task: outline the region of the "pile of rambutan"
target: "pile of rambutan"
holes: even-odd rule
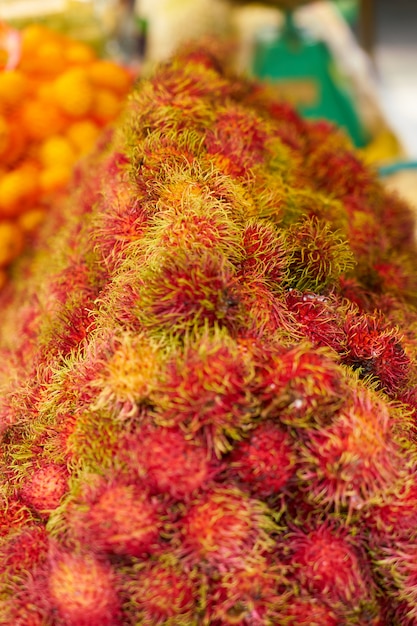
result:
[[[386,191],[341,131],[324,122],[304,122],[289,105],[276,101],[266,87],[234,75],[223,62],[220,47],[188,46],[137,85],[117,126],[102,137],[96,150],[75,170],[70,200],[52,215],[30,257],[16,266],[14,286],[2,295],[0,370],[0,624],[4,626],[344,626],[411,626],[417,624],[417,435],[417,271],[413,212],[401,199]]]

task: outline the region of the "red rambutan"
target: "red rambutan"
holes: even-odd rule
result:
[[[155,626],[169,624],[173,626],[185,626],[196,623],[198,611],[200,610],[199,601],[200,592],[197,571],[186,571],[179,560],[170,553],[152,561],[140,562],[132,567],[128,574],[124,589],[128,597],[125,607],[127,615],[131,612],[134,623],[139,623],[144,626]]]
[[[120,617],[120,600],[118,594],[118,584],[115,573],[107,563],[99,560],[90,554],[86,555],[66,552],[60,549],[55,549],[52,553],[50,559],[50,569],[47,582],[50,610],[56,612],[57,616],[68,626],[114,626],[121,624]]]
[[[190,436],[201,432],[209,448],[219,454],[231,448],[230,441],[238,439],[250,427],[257,404],[249,389],[252,372],[249,360],[242,355],[236,342],[224,332],[220,331],[211,336],[206,332],[193,342],[188,342],[183,351],[179,349],[167,364],[165,373],[161,377],[159,386],[153,397],[155,405],[154,416],[156,424],[168,427],[180,426]]]
[[[243,246],[245,254],[243,261],[240,265],[240,269],[243,279],[247,280],[251,278],[267,280],[272,286],[277,286],[282,282],[286,269],[286,261],[283,235],[273,224],[263,221],[258,221],[252,220],[245,228],[243,234]]]
[[[337,417],[329,427],[318,430],[309,430],[303,447],[300,452],[300,467],[298,475],[308,493],[310,500],[322,505],[333,507],[337,510],[347,507],[348,511],[359,510],[376,498],[381,497],[387,490],[391,490],[405,470],[405,462],[398,444],[394,438],[393,431],[396,418],[383,397],[365,387],[361,389],[358,381],[357,388],[346,403],[339,411]]]
[[[183,552],[189,562],[199,564],[206,569],[223,571],[228,568],[244,568],[267,552],[271,550],[274,544],[271,533],[277,530],[268,507],[261,501],[251,498],[245,493],[234,487],[214,485],[194,499],[179,523]]]
[[[341,626],[340,615],[337,613],[321,599],[320,600],[313,596],[294,596],[287,598],[284,606],[279,612],[274,622],[278,626]]]
[[[31,525],[27,524],[21,528],[11,532],[9,536],[0,545],[0,598],[4,592],[11,593],[16,593],[19,587],[23,585],[28,575],[32,575],[46,560],[48,552],[48,536],[45,529],[42,525],[34,524]]]
[[[285,543],[283,548],[287,555],[286,559],[301,587],[321,602],[325,603],[335,609],[342,609],[345,614],[364,609],[369,610],[375,603],[374,593],[375,587],[371,574],[371,569],[364,551],[361,546],[358,539],[353,537],[345,528],[326,521],[321,523],[315,527],[295,530],[284,539]]]
[[[290,226],[285,233],[287,254],[289,258],[288,267],[288,283],[290,287],[303,291],[311,290],[316,293],[320,293],[335,285],[341,276],[354,267],[354,257],[349,245],[344,236],[331,228],[329,222],[312,217],[304,219]]]
[[[169,428],[149,426],[144,426],[132,434],[127,435],[122,444],[123,448],[120,456],[126,460],[127,465],[141,477],[146,480],[150,489],[158,493],[167,493],[176,499],[187,498],[210,481],[221,468],[219,463],[197,437],[189,438],[180,428]]]
[[[296,451],[290,436],[281,428],[272,422],[267,421],[261,423],[249,434],[248,438],[236,444],[227,459],[231,473],[238,481],[241,489],[248,489],[256,497],[264,499],[278,493],[295,474]]]
[[[44,462],[41,466],[33,468],[19,492],[19,496],[23,502],[38,514],[44,517],[48,517],[51,512],[58,507],[62,499],[68,491],[68,486],[69,472],[67,466],[50,462]]]
[[[323,425],[330,421],[343,402],[343,398],[346,392],[346,383],[342,369],[333,353],[326,348],[312,348],[310,344],[300,344],[292,348],[282,349],[264,362],[260,364],[255,381],[254,392],[261,404],[261,414],[265,417],[277,418],[282,422],[295,427],[307,427],[313,424]]]
[[[343,328],[343,322],[346,311],[341,302],[336,297],[319,295],[311,292],[302,292],[292,289],[287,293],[286,300],[287,306],[294,316],[301,328],[304,335],[316,346],[329,346],[339,353],[343,352],[345,348],[345,334]]]
[[[281,608],[285,606],[289,595],[286,590],[285,569],[282,565],[272,565],[265,559],[259,558],[256,563],[252,563],[243,569],[231,569],[217,574],[214,580],[209,581],[207,593],[207,623],[213,626],[263,626],[267,624],[276,624]]]
[[[182,334],[193,329],[209,324],[211,326],[217,324],[233,330],[240,325],[240,305],[235,271],[231,263],[224,257],[205,250],[189,252],[178,250],[178,252],[165,255],[155,264],[148,266],[141,272],[136,313],[140,321],[149,329]]]
[[[376,377],[381,387],[389,393],[397,392],[406,382],[410,371],[411,363],[401,343],[402,338],[398,328],[388,324],[381,315],[359,314],[353,311],[347,313],[344,324],[344,329],[346,337],[346,354],[342,360],[353,368],[359,368],[360,374],[364,376],[372,375]]]
[[[67,514],[69,533],[86,547],[92,547],[96,553],[101,553],[132,556],[143,556],[153,552],[157,546],[162,526],[160,506],[155,498],[150,497],[148,488],[138,484],[126,484],[122,482],[100,480],[89,489],[85,486],[79,499],[69,505]]]

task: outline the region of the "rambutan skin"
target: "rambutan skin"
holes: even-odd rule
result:
[[[204,492],[190,504],[179,524],[179,531],[181,535],[182,547],[190,563],[201,563],[204,568],[221,570],[226,567],[244,567],[263,553],[271,549],[273,542],[270,536],[275,527],[272,517],[265,504],[260,501],[250,497],[242,491],[234,487],[220,486],[214,486]]]
[[[50,559],[50,569],[47,584],[47,591],[50,610],[56,611],[60,619],[69,626],[115,626],[122,624],[121,617],[121,602],[117,592],[118,584],[114,572],[108,563],[102,562],[93,556],[66,552],[61,550],[55,550]]]
[[[256,498],[265,499],[278,493],[295,474],[297,456],[290,436],[281,428],[272,422],[264,421],[249,434],[248,438],[236,444],[229,456],[228,460],[231,473],[238,481],[242,489],[248,489]]]
[[[158,545],[159,534],[162,528],[162,521],[158,502],[149,495],[149,490],[144,486],[137,484],[127,484],[122,481],[115,480],[108,482],[99,480],[89,489],[85,487],[83,496],[76,502],[69,506],[68,519],[68,526],[71,534],[84,546],[93,548],[96,553],[132,556],[139,557],[153,552]]]

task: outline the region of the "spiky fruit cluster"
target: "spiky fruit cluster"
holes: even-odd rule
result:
[[[304,122],[288,105],[275,101],[263,87],[233,75],[222,62],[223,47],[185,48],[133,92],[122,121],[75,172],[70,204],[56,209],[29,260],[16,265],[14,286],[2,294],[0,362],[0,623],[4,625],[81,626],[165,626],[417,625],[417,510],[416,451],[417,377],[417,281],[412,212],[398,197],[388,194],[338,130],[324,123]]]

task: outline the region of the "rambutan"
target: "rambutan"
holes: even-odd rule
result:
[[[206,484],[220,471],[222,466],[197,436],[190,438],[178,427],[171,428],[157,427],[150,425],[145,425],[136,431],[125,436],[122,442],[120,456],[129,468],[143,478],[152,491],[159,493],[166,493],[176,499],[188,498]]]
[[[405,462],[401,448],[394,436],[394,426],[397,418],[393,409],[389,408],[382,396],[364,387],[361,389],[358,381],[357,388],[343,407],[339,410],[336,418],[329,427],[318,430],[310,430],[305,440],[305,447],[301,448],[299,478],[303,482],[309,498],[316,503],[337,510],[346,509],[350,512],[361,509],[375,498],[382,497],[386,491],[392,489],[400,478],[405,476]]]
[[[142,556],[153,552],[157,545],[162,525],[160,507],[155,498],[150,497],[148,488],[138,484],[130,484],[123,482],[99,480],[93,482],[91,487],[84,486],[83,492],[77,500],[69,504],[68,512],[63,514],[68,519],[68,526],[70,533],[79,542],[85,546],[91,546],[96,553],[100,553],[133,556]]]
[[[213,579],[208,581],[207,600],[207,622],[213,626],[260,626],[277,623],[277,618],[288,599],[287,584],[285,578],[285,568],[281,565],[269,563],[266,558],[259,558],[256,562],[249,564],[243,569],[229,569],[216,575]]]
[[[46,560],[48,552],[49,540],[47,532],[43,525],[34,523],[23,526],[22,528],[10,533],[0,544],[0,599],[4,593],[9,594],[15,594],[25,584],[28,573],[42,566]]]
[[[140,321],[150,330],[167,331],[183,334],[195,328],[202,327],[206,324],[213,325],[218,324],[232,331],[242,324],[240,317],[240,306],[235,271],[232,265],[222,256],[206,251],[190,252],[178,250],[175,254],[168,254],[159,260],[158,264],[147,266],[138,278],[139,291],[136,312]]]
[[[199,598],[201,594],[199,587],[199,578],[196,570],[186,571],[178,558],[171,554],[164,554],[155,560],[146,562],[139,562],[130,569],[123,587],[128,599],[124,606],[127,616],[131,615],[134,622],[149,626],[168,624],[175,626],[186,626],[196,622],[198,613],[201,609]]]
[[[312,292],[300,292],[294,289],[290,289],[286,296],[286,301],[288,308],[293,314],[304,334],[315,346],[329,346],[339,353],[345,352],[345,335],[343,327],[343,323],[346,312],[346,306],[334,296],[325,296],[316,294]]]
[[[235,487],[214,485],[193,500],[180,521],[178,530],[181,538],[185,559],[195,564],[200,563],[204,569],[221,571],[231,567],[244,568],[270,550],[274,544],[271,534],[276,528],[271,512],[262,501],[252,498]]]
[[[167,364],[157,390],[154,395],[154,419],[157,424],[168,427],[180,426],[190,437],[198,433],[202,434],[208,446],[218,454],[230,449],[232,441],[240,438],[250,427],[257,405],[256,401],[250,390],[250,383],[252,372],[249,359],[243,357],[236,342],[224,332],[220,331],[211,336],[207,333],[202,333],[194,342],[188,341],[183,350],[178,350]]]
[[[296,460],[296,452],[291,438],[280,426],[266,420],[260,424],[249,434],[248,438],[236,444],[227,459],[231,473],[242,489],[247,489],[256,497],[264,499],[278,493],[295,474]]]
[[[343,235],[334,231],[326,221],[313,217],[304,219],[290,226],[286,232],[286,249],[289,257],[288,270],[288,283],[290,287],[303,291],[310,290],[317,293],[321,293],[336,284],[340,276],[348,272],[354,265],[354,259],[353,254],[347,241]]]
[[[301,596],[293,595],[288,598],[283,606],[274,622],[278,626],[340,626],[342,617],[322,600],[313,596],[305,595]]]
[[[19,496],[24,503],[38,514],[47,517],[60,503],[62,499],[68,491],[68,485],[69,473],[68,468],[64,465],[58,464],[51,462],[44,462],[41,466],[33,468],[25,483],[19,491]]]
[[[302,343],[293,347],[283,348],[261,363],[256,374],[254,392],[261,404],[261,415],[277,419],[293,427],[307,427],[313,424],[323,425],[331,421],[335,413],[343,402],[343,397],[347,389],[342,370],[333,352],[325,348],[312,348],[310,344]]]
[[[362,376],[374,375],[383,389],[390,393],[397,392],[406,383],[410,370],[411,362],[402,345],[399,329],[387,323],[381,315],[358,314],[354,312],[348,312],[344,324],[344,329],[346,336],[346,354],[343,360],[353,368],[358,368]]]
[[[96,558],[92,554],[70,553],[57,548],[51,553],[47,583],[47,595],[50,611],[55,613],[67,626],[115,626],[122,623],[120,617],[121,602],[118,593],[118,584],[115,573],[109,564]]]
[[[286,559],[300,584],[311,596],[337,610],[341,610],[344,614],[368,611],[374,606],[376,614],[379,609],[376,605],[374,596],[375,588],[371,574],[371,569],[360,543],[359,539],[350,534],[346,528],[327,521],[310,528],[296,529],[285,538],[284,551],[287,555]]]
[[[243,234],[243,246],[245,255],[240,267],[243,279],[247,280],[251,278],[263,279],[268,281],[272,287],[281,283],[286,271],[286,263],[284,241],[282,233],[272,224],[265,222],[252,220],[245,228]]]

